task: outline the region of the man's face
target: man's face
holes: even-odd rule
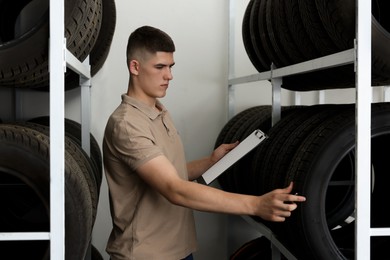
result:
[[[141,89],[148,97],[155,98],[160,98],[166,96],[166,91],[169,85],[169,81],[173,79],[171,69],[174,63],[173,53],[167,52],[158,52],[154,55],[150,55],[147,59],[139,62],[139,68],[138,72],[137,79],[138,84]]]

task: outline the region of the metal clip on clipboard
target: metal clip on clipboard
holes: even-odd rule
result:
[[[267,137],[261,130],[257,129],[249,136],[239,143],[239,145],[232,150],[206,171],[202,176],[197,179],[198,182],[203,184],[208,185],[212,182],[225,171],[236,162],[245,155],[267,138]]]

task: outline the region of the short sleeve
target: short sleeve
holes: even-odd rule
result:
[[[133,170],[136,170],[139,166],[156,157],[163,154],[161,150],[156,144],[155,139],[150,129],[147,124],[143,124],[139,122],[136,124],[132,124],[130,121],[122,120],[116,123],[111,134],[112,138],[112,144],[119,158]]]

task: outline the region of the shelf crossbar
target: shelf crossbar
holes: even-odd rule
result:
[[[69,50],[65,49],[65,52],[66,66],[83,77],[88,78],[88,79],[91,78],[89,62],[82,62],[75,57]],[[87,59],[88,61],[90,60],[88,59]]]
[[[252,217],[243,215],[242,218],[249,224],[257,230],[261,234],[267,238],[275,248],[275,250],[279,251],[282,254],[289,260],[297,260],[297,258],[280,242],[272,231],[272,230],[267,227],[263,224],[257,221],[255,221]],[[272,254],[276,257],[271,258],[274,260],[279,260],[281,255],[277,254]]]
[[[36,240],[50,240],[50,232],[2,232],[4,233],[0,233],[0,241],[18,241],[25,240],[23,241]]]
[[[265,80],[269,80],[273,78],[280,78],[285,76],[310,72],[322,69],[330,68],[354,63],[356,58],[355,48],[347,50],[315,59],[280,68],[274,68],[268,71],[236,78],[229,79],[228,84],[231,85],[236,85],[240,84],[260,81]]]

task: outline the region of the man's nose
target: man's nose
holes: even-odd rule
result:
[[[171,80],[173,79],[173,75],[171,69],[172,68],[168,68],[165,74],[166,79]]]

